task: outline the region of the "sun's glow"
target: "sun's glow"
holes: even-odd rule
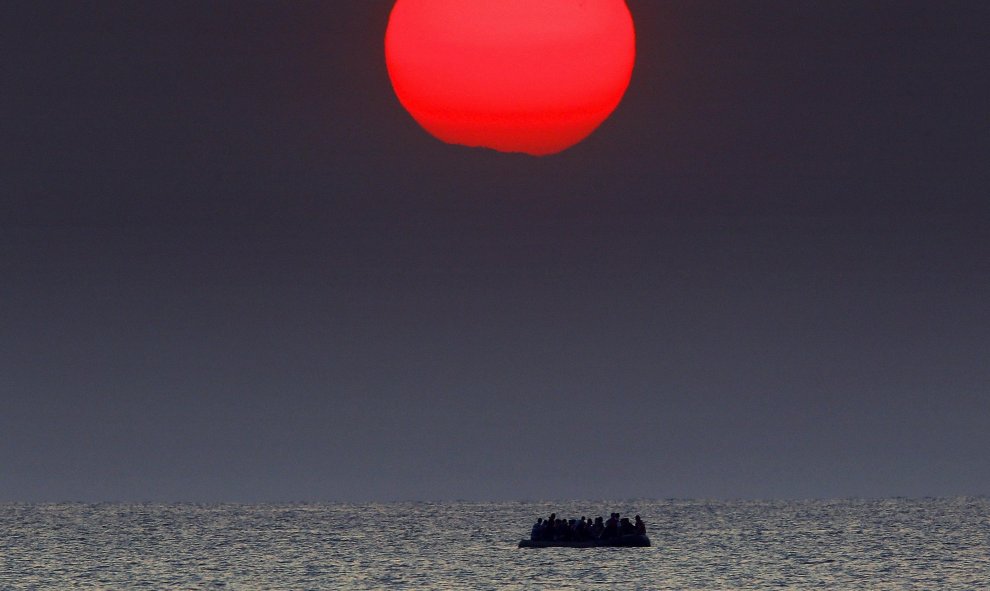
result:
[[[630,83],[635,57],[635,36],[632,18],[624,0],[398,0],[392,11],[386,36],[386,61],[393,87],[400,102],[425,130],[447,143],[540,155],[557,153],[585,139],[616,109]]]

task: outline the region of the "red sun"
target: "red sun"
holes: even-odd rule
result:
[[[635,35],[632,17],[624,0],[397,0],[391,13],[385,43],[387,68],[398,99],[424,129],[446,143],[539,155],[555,154],[582,141],[607,119],[620,102],[630,82],[635,58]]]

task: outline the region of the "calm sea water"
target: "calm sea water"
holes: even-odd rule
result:
[[[641,501],[632,502],[236,505],[98,504],[0,504],[0,589],[195,589],[272,590],[413,588],[418,589],[771,589],[990,589],[990,498],[773,502]],[[642,549],[518,549],[515,544],[528,533],[532,521],[553,511],[569,516],[640,513],[648,523],[654,547]]]

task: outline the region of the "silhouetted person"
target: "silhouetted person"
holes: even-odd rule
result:
[[[609,519],[605,523],[604,530],[602,534],[602,539],[611,539],[618,536],[618,513],[612,513]]]
[[[538,518],[537,522],[533,526],[531,532],[531,540],[538,540],[541,538],[543,526],[543,518]]]
[[[543,537],[543,539],[551,541],[555,539],[556,514],[552,512],[549,518],[545,522],[545,527]]]
[[[594,539],[598,539],[602,537],[605,528],[602,516],[598,516],[595,520],[591,528],[591,537]]]
[[[635,528],[628,518],[621,518],[619,525],[619,535],[622,536],[630,535],[635,533]]]
[[[636,514],[635,519],[635,523],[634,525],[635,533],[639,535],[646,535],[646,527],[640,516]]]
[[[576,539],[580,541],[585,541],[590,537],[588,523],[583,515],[576,527]]]

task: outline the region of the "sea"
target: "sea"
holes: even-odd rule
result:
[[[654,590],[863,589],[990,590],[990,498],[981,498],[771,501],[656,500],[480,503],[476,502],[349,504],[0,504],[0,590],[141,589],[305,590],[370,589],[642,589]],[[647,548],[519,549],[517,543],[528,534],[535,519],[555,511],[559,516],[642,515],[654,546]]]

